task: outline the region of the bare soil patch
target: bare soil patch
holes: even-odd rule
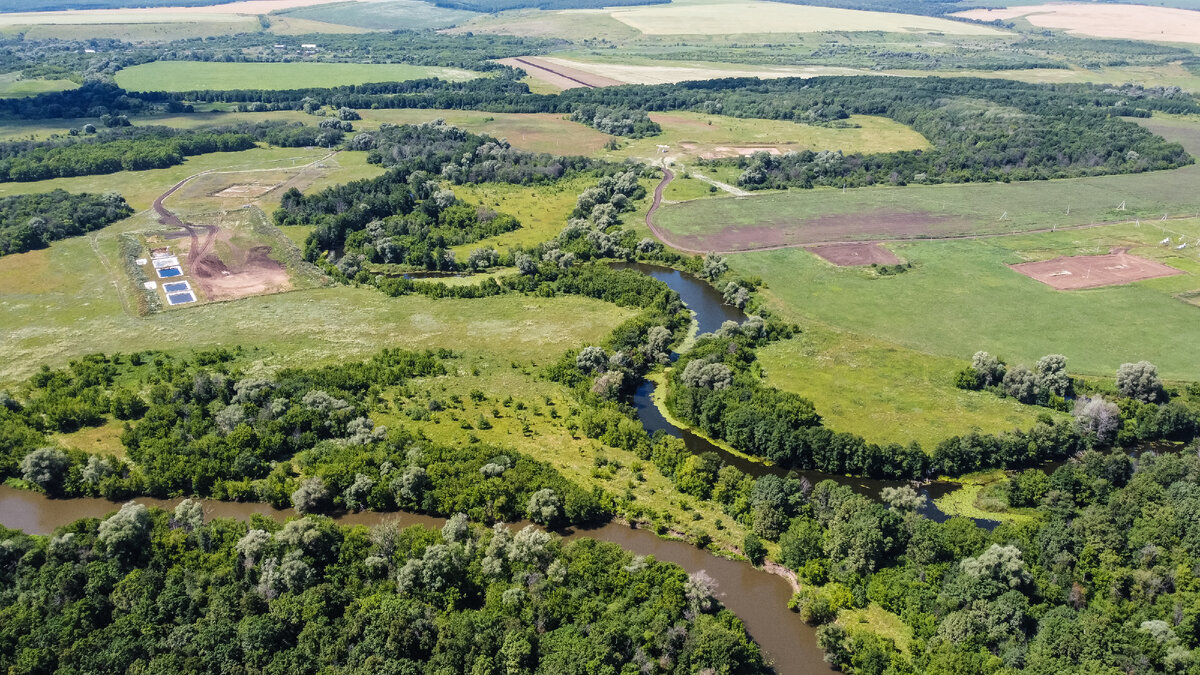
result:
[[[1083,3],[1065,3],[997,9],[977,9],[954,14],[962,17],[984,21],[1023,18],[1034,26],[1063,29],[1070,33],[1107,38],[1200,43],[1200,11],[1141,5]]]
[[[1125,249],[1115,249],[1109,255],[1061,257],[1045,261],[1015,264],[1008,266],[1021,274],[1060,290],[1074,290],[1126,284],[1142,280],[1183,274],[1183,271],[1158,262],[1127,253]]]
[[[787,221],[783,220],[762,225],[729,227],[715,233],[706,235],[672,235],[673,240],[690,249],[709,251],[731,252],[825,243],[841,243],[877,239],[911,239],[959,234],[970,224],[957,217],[943,216],[921,211],[903,211],[880,209],[864,213],[822,215],[817,217]]]
[[[837,266],[863,266],[875,264],[886,265],[893,265],[901,262],[895,254],[877,243],[871,242],[861,243],[833,244],[807,247],[807,250]]]
[[[710,151],[700,152],[700,157],[704,159],[730,158],[735,157],[750,156],[757,152],[765,152],[769,154],[778,156],[782,154],[781,150],[775,146],[761,146],[735,147],[717,146]],[[684,149],[689,149],[687,143],[683,143]]]
[[[278,183],[259,183],[255,183],[231,185],[214,193],[212,196],[226,198],[257,198],[273,190],[278,187]]]

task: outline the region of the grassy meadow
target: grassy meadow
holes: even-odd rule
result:
[[[603,146],[610,136],[582,124],[569,121],[564,115],[548,113],[501,113],[432,109],[360,110],[363,119],[361,126],[374,129],[381,123],[404,124],[417,124],[439,119],[473,133],[484,134],[507,140],[513,147],[532,152],[542,152],[567,156],[577,155],[592,156],[603,151]]]
[[[0,74],[0,98],[10,98],[31,96],[42,93],[61,91],[77,88],[78,84],[70,80],[22,79],[19,72]]]
[[[277,13],[282,17],[315,21],[330,24],[377,30],[420,30],[444,28],[465,22],[477,16],[477,12],[443,8],[420,0],[385,0],[378,2],[333,2],[287,10]]]
[[[1145,359],[1156,364],[1164,378],[1193,379],[1200,350],[1193,337],[1200,328],[1200,316],[1195,307],[1174,296],[1200,288],[1200,264],[1195,247],[1181,251],[1156,243],[1165,235],[1182,235],[1193,244],[1200,236],[1200,219],[1172,222],[1167,233],[1152,224],[1127,225],[977,240],[899,243],[888,246],[915,268],[898,276],[880,277],[862,269],[836,267],[799,248],[731,256],[736,271],[770,280],[766,293],[770,306],[789,319],[810,319],[929,354],[968,359],[976,350],[986,350],[1011,362],[1030,364],[1046,353],[1066,354],[1072,373],[1113,376],[1120,363]],[[1106,253],[1114,246],[1131,247],[1130,253],[1158,260],[1187,273],[1181,275],[1082,291],[1058,291],[1007,268],[1009,264],[1060,256]]]
[[[686,112],[650,113],[651,118],[662,126],[663,134],[641,139],[621,139],[621,149],[604,154],[610,158],[660,158],[659,145],[669,146],[665,156],[684,160],[734,154],[738,148],[773,149],[780,152],[827,149],[839,149],[845,152],[884,152],[927,148],[928,143],[923,136],[904,125],[888,119],[874,116],[853,116],[847,121],[852,127],[836,128],[795,123],[788,121],[733,117]]]
[[[459,69],[401,64],[367,64],[308,62],[283,63],[157,61],[119,70],[115,77],[117,85],[132,91],[170,91],[256,89],[292,89],[432,78],[463,81],[477,77],[477,73]]]

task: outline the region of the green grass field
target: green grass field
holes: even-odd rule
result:
[[[50,179],[42,181],[18,183],[0,183],[0,196],[64,189],[70,192],[119,192],[137,210],[148,209],[156,197],[184,178],[205,171],[245,171],[247,176],[263,173],[291,174],[294,167],[300,167],[324,158],[329,152],[323,149],[261,147],[244,151],[211,153],[188,158],[178,166],[137,172],[124,171],[105,175]],[[365,163],[366,152],[343,152],[324,162],[326,169],[304,171],[309,186],[320,187],[376,175],[382,171],[379,167]],[[278,201],[279,195],[277,191],[267,195],[263,202]]]
[[[1171,222],[1167,233],[1150,223],[987,239],[943,242],[911,242],[889,246],[916,268],[895,277],[876,277],[860,269],[836,267],[799,248],[731,256],[736,271],[771,280],[767,295],[771,306],[787,318],[811,319],[925,353],[967,359],[977,350],[983,349],[1015,363],[1031,364],[1043,354],[1060,353],[1068,356],[1070,372],[1112,376],[1121,363],[1146,359],[1156,364],[1164,378],[1195,379],[1200,349],[1193,337],[1200,328],[1200,311],[1173,296],[1200,288],[1200,264],[1195,247],[1181,251],[1156,244],[1165,235],[1184,235],[1193,244],[1200,236],[1200,219]],[[1113,246],[1132,246],[1131,253],[1160,260],[1187,274],[1083,291],[1060,292],[1008,269],[1007,264],[1070,255],[1105,253]]]
[[[257,32],[262,28],[256,17],[243,15],[191,15],[191,20],[170,20],[166,17],[161,21],[138,21],[135,15],[126,15],[82,23],[41,23],[20,27],[28,39],[87,40],[97,38],[114,39],[133,42],[150,42],[232,35]]]
[[[802,124],[786,121],[734,117],[686,112],[651,113],[651,118],[662,126],[664,133],[652,137],[631,140],[623,139],[619,150],[605,153],[606,157],[617,159],[631,157],[652,159],[662,157],[658,145],[670,146],[664,155],[684,160],[737,154],[738,149],[773,149],[780,152],[827,149],[840,149],[847,153],[858,152],[883,152],[928,148],[928,142],[920,134],[901,124],[885,118],[870,116],[855,116],[846,121],[857,126],[852,128],[835,128]]]
[[[117,85],[132,91],[158,91],[227,90],[247,88],[264,89],[290,89],[314,87],[326,87],[373,82],[401,81],[434,77],[454,81],[462,81],[478,77],[477,73],[459,69],[398,64],[364,64],[308,62],[286,63],[244,63],[165,61],[157,61],[119,70],[115,77]]]
[[[0,258],[0,383],[15,383],[44,364],[57,365],[87,353],[161,349],[174,351],[222,345],[260,347],[270,352],[268,365],[299,365],[366,357],[387,346],[417,349],[440,347],[485,353],[501,361],[551,358],[569,347],[599,340],[631,312],[605,303],[576,297],[536,298],[512,295],[484,300],[433,300],[419,296],[391,299],[373,289],[338,286],[255,297],[138,317],[129,311],[131,290],[119,263],[116,232],[156,227],[146,213],[92,235],[60,241],[48,249]]]
[[[78,88],[78,84],[69,80],[20,79],[20,73],[5,73],[0,75],[0,98],[9,98],[30,96],[42,93],[68,90]]]
[[[361,110],[363,128],[373,128],[384,122],[395,124],[417,124],[439,119],[468,131],[508,140],[514,147],[532,152],[543,152],[565,156],[578,155],[591,156],[601,152],[609,136],[584,125],[570,121],[563,115],[544,113],[529,114],[519,113],[500,113],[431,109]]]
[[[420,30],[444,28],[465,22],[477,16],[476,12],[442,8],[419,0],[386,0],[382,2],[336,2],[282,11],[279,15],[284,17],[304,19],[376,30]]]
[[[928,452],[947,436],[977,428],[990,433],[1031,427],[1041,409],[1027,406],[988,393],[960,390],[953,386],[954,373],[964,365],[959,359],[927,355],[812,321],[803,321],[803,333],[791,339],[775,343],[759,350],[757,355],[766,373],[766,384],[809,398],[830,428],[859,435],[874,443],[918,441]],[[772,277],[774,287],[783,284]],[[800,312],[788,312],[789,319]]]
[[[765,193],[746,199],[718,199],[663,207],[656,216],[656,223],[670,232],[679,245],[710,250],[741,250],[770,245],[812,243],[833,240],[861,240],[1004,233],[1096,223],[1108,223],[1199,215],[1200,193],[1193,188],[1200,183],[1200,164],[1170,171],[1034,182],[860,188],[843,192],[832,188]],[[1150,129],[1182,144],[1193,154],[1200,153],[1200,118],[1158,117],[1143,122]],[[831,233],[828,227],[817,229],[825,217],[836,217],[846,229]]]

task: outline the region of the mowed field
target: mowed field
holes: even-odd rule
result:
[[[641,59],[626,59],[619,57],[586,60],[576,57],[543,56],[528,59],[557,72],[565,73],[594,86],[612,86],[618,84],[663,84],[687,81],[739,77],[756,77],[764,79],[774,79],[788,77],[811,77],[841,75],[869,75],[870,71],[859,69],[820,65],[806,66],[768,66],[699,61],[663,61],[651,63]],[[551,84],[563,85],[553,75],[541,70],[510,63],[527,71],[533,77]]]
[[[700,34],[709,35],[849,31],[921,32],[970,35],[1001,35],[1003,31],[988,27],[923,16],[752,1],[744,2],[698,2],[693,0],[659,5],[625,7],[606,10],[613,18],[645,34],[656,35],[677,35]]]
[[[1036,27],[1061,29],[1073,34],[1099,37],[1200,44],[1200,12],[1184,9],[1131,4],[1063,3],[993,9],[978,9],[957,13],[956,16],[983,21],[1023,19]]]
[[[431,78],[462,81],[478,77],[477,73],[454,68],[415,66],[403,64],[361,64],[308,62],[286,63],[246,63],[157,61],[119,70],[115,77],[117,85],[132,91],[172,91],[252,89],[292,89],[312,87],[331,87],[343,85]]]
[[[19,73],[5,73],[0,75],[0,98],[32,96],[40,93],[60,91],[77,88],[78,84],[69,80],[25,79],[19,79]]]
[[[881,240],[976,236],[1129,221],[1171,219],[1200,215],[1200,164],[1170,171],[1037,182],[859,188],[845,192],[830,188],[758,194],[747,198],[722,198],[668,205],[657,212],[656,224],[668,231],[670,243],[691,250],[734,251],[838,241]],[[1182,143],[1192,154],[1200,154],[1200,118],[1160,117],[1142,121],[1150,130]]]
[[[475,12],[443,8],[420,0],[387,0],[379,2],[333,2],[283,11],[278,16],[378,30],[419,30],[443,28],[466,22],[479,14]]]
[[[734,157],[758,151],[768,151],[781,154],[791,151],[827,149],[838,149],[848,152],[885,152],[926,148],[929,144],[923,136],[904,125],[886,118],[871,116],[853,116],[847,122],[854,126],[850,128],[836,128],[802,124],[786,121],[734,117],[686,112],[650,113],[651,119],[663,126],[663,133],[657,136],[633,140],[622,139],[622,148],[605,156],[615,158],[657,158],[663,155],[684,160],[721,157]],[[667,146],[664,154],[658,146]]]

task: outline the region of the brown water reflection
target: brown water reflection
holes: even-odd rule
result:
[[[786,608],[792,589],[786,580],[743,563],[723,559],[683,542],[661,539],[651,532],[614,524],[563,533],[568,540],[586,537],[614,543],[631,552],[678,564],[690,573],[703,570],[717,582],[716,596],[743,620],[750,634],[774,662],[778,673],[788,675],[830,672],[816,643],[815,631]],[[118,509],[120,505],[103,499],[87,498],[52,500],[39,493],[0,486],[0,525],[34,534],[50,534],[56,528],[82,518],[102,518]],[[254,513],[281,520],[296,515],[293,509],[278,510],[265,503],[240,503],[203,500],[206,518],[233,518],[246,521]],[[401,526],[418,525],[439,529],[445,522],[444,518],[401,512],[388,513],[361,512],[334,516],[339,524],[371,526],[393,521]],[[136,502],[165,509],[173,509],[182,499],[166,500],[137,497]],[[526,523],[513,523],[514,528]]]

